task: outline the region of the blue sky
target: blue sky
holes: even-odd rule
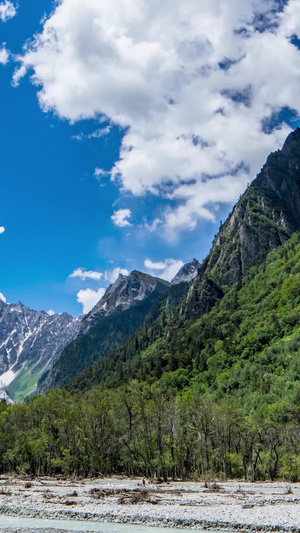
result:
[[[299,123],[299,75],[289,73],[291,88],[283,98],[281,80],[286,71],[286,59],[298,68],[297,28],[291,21],[299,21],[296,1],[287,2],[289,9],[281,20],[277,18],[282,7],[273,2],[273,10],[266,10],[265,2],[255,2],[255,8],[280,28],[277,33],[265,23],[265,31],[255,29],[251,1],[246,12],[228,22],[228,13],[217,15],[221,31],[231,31],[232,41],[224,52],[233,64],[229,90],[228,74],[221,65],[218,39],[197,37],[193,28],[189,30],[193,37],[169,34],[163,41],[144,33],[143,26],[156,28],[161,17],[159,3],[153,0],[153,13],[144,13],[136,20],[135,0],[128,2],[126,16],[122,16],[123,2],[119,2],[121,20],[117,20],[112,0],[110,13],[103,1],[64,0],[54,17],[54,2],[46,0],[19,0],[15,17],[0,23],[0,41],[10,53],[8,63],[0,65],[0,174],[2,198],[0,224],[6,230],[1,236],[0,290],[9,302],[19,301],[35,309],[67,311],[75,316],[82,312],[82,306],[77,300],[78,291],[105,289],[117,271],[146,270],[144,262],[148,257],[153,263],[151,272],[159,276],[196,257],[201,261],[209,250],[213,237],[247,183],[252,180],[270,151],[279,147],[290,130]],[[256,66],[257,86],[249,80],[253,74],[251,60],[257,47],[265,47],[264,61],[272,65],[274,42],[281,51],[273,81],[265,78],[263,60]],[[58,52],[51,39],[38,41],[24,51],[24,44],[46,30],[45,19],[49,17],[61,47]],[[78,268],[101,273],[100,279],[90,276],[68,277]],[[90,38],[89,26],[94,24],[98,17],[102,20],[96,35],[101,41]],[[247,15],[248,40],[235,32]],[[249,62],[244,64],[237,56],[237,48],[246,45]],[[251,88],[252,102],[242,102],[243,87]],[[213,29],[215,15],[207,3],[206,15]],[[165,13],[172,21],[176,13],[177,0]],[[188,0],[190,15],[197,14],[198,2]],[[13,87],[13,74],[22,64],[27,73],[21,71]],[[263,119],[272,125],[266,133],[261,126]],[[170,67],[174,58],[174,42],[179,65]],[[182,30],[183,21],[178,17],[173,24]],[[64,39],[66,35],[74,48],[68,51]],[[115,36],[105,30],[120,27]],[[215,111],[208,117],[209,106],[215,106]],[[32,83],[31,75],[36,75],[36,84]],[[288,48],[282,51],[283,38]],[[38,93],[42,88],[43,96],[38,100]],[[122,50],[118,50],[121,34]],[[185,69],[184,79],[178,76]],[[134,12],[128,14],[129,4]],[[217,111],[220,118],[214,123]]]

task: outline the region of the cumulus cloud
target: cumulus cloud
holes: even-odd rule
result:
[[[180,269],[184,264],[181,260],[172,259],[170,258],[163,261],[157,262],[153,262],[148,258],[144,261],[144,265],[149,272],[153,275],[157,275],[161,278],[165,280],[170,281],[173,279]],[[153,271],[160,271],[158,274]]]
[[[50,316],[54,316],[55,315],[55,311],[51,309],[49,310],[48,310],[47,314]]]
[[[128,219],[132,216],[131,210],[129,209],[121,209],[116,211],[115,211],[111,218],[115,226],[122,227],[131,226],[131,224]]]
[[[0,300],[5,303],[7,302],[7,300],[5,296],[4,297],[3,293],[0,292]]]
[[[80,290],[77,294],[77,299],[78,303],[82,304],[83,308],[83,313],[85,314],[89,312],[98,302],[103,296],[105,292],[105,288],[100,288],[96,291],[89,288],[84,290]]]
[[[88,271],[84,268],[79,268],[75,269],[69,276],[69,278],[79,278],[84,281],[84,280],[89,279],[96,280],[100,280],[103,275],[102,273],[95,271]]]
[[[104,276],[106,281],[110,282],[108,283],[113,283],[116,281],[120,274],[125,275],[123,276],[128,276],[129,272],[127,269],[123,269],[119,267],[117,267],[112,270],[108,271],[106,271]]]
[[[165,268],[166,264],[165,262],[153,262],[149,259],[147,258],[144,262],[144,266],[149,270],[162,270]]]
[[[15,6],[10,1],[6,0],[5,1],[0,3],[0,20],[1,18],[2,22],[5,22],[15,16],[17,11],[16,10]]]
[[[155,230],[163,228],[172,239],[182,230],[193,230],[200,218],[214,220],[216,203],[233,203],[261,167],[269,152],[280,147],[291,128],[283,122],[268,130],[263,126],[283,109],[290,108],[300,115],[300,51],[293,43],[293,36],[300,38],[300,12],[298,0],[201,0],[180,0],[150,1],[132,0],[61,0],[49,19],[45,21],[43,30],[26,49],[14,77],[15,85],[29,69],[33,83],[40,86],[39,99],[41,107],[73,122],[85,118],[108,117],[109,121],[125,129],[119,159],[112,168],[111,177],[121,188],[135,196],[151,194],[165,198],[169,206],[157,219]],[[129,210],[115,211],[112,219],[117,226],[129,226]]]
[[[0,64],[4,65],[8,63],[9,59],[9,53],[7,49],[6,50],[5,45],[3,45],[1,49],[0,47]]]
[[[5,231],[5,227],[1,226],[0,229],[0,234],[3,234]]]

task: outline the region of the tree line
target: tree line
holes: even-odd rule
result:
[[[250,480],[281,479],[296,481],[300,479],[300,402],[291,404],[283,402],[271,405],[264,404],[250,415],[229,398],[217,403],[212,399],[191,388],[178,389],[185,381],[185,371],[178,371],[155,383],[133,381],[114,390],[100,388],[89,391],[82,395],[73,395],[64,390],[51,391],[43,396],[35,397],[25,404],[8,406],[2,401],[0,417],[0,473],[14,472],[34,476],[48,475],[85,476],[105,476],[116,474],[135,475],[166,479],[241,478]]]

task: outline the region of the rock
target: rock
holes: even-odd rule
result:
[[[194,258],[191,262],[187,263],[181,267],[181,268],[174,278],[172,279],[171,284],[176,284],[184,282],[191,282],[197,274],[198,268],[200,267],[200,263],[198,260]]]

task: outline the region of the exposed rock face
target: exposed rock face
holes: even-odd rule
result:
[[[15,305],[10,305],[0,301],[0,391],[7,390],[9,395],[14,396],[15,391],[20,399],[23,391],[25,396],[34,391],[39,377],[56,359],[64,347],[78,334],[80,321],[66,313],[50,316],[43,311],[35,311],[19,303]]]
[[[195,257],[192,261],[183,265],[174,278],[172,279],[171,284],[176,284],[184,282],[191,282],[197,274],[198,268],[200,267],[200,263]]]
[[[138,271],[133,271],[127,276],[120,274],[115,283],[109,286],[104,295],[96,305],[83,319],[81,327],[81,332],[85,332],[101,318],[108,316],[118,308],[124,310],[128,309],[137,302],[145,299],[153,292],[158,282],[167,285],[168,287],[169,283],[160,279],[151,276]]]
[[[262,263],[269,252],[285,242],[293,233],[300,228],[300,128],[289,135],[282,149],[270,155],[261,172],[245,192],[215,239],[209,255],[200,267],[189,292],[186,304],[186,312],[191,315],[199,315],[206,306],[202,299],[207,297],[207,291],[203,291],[204,280],[210,278],[221,288],[239,283],[249,272],[252,267]]]

